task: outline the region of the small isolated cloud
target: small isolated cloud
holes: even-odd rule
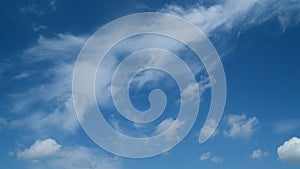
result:
[[[212,163],[222,163],[223,162],[223,158],[222,157],[214,156],[213,156],[211,152],[205,152],[207,153],[203,153],[199,158],[199,160],[204,161],[210,160]]]
[[[224,135],[230,138],[243,138],[243,139],[252,137],[254,133],[258,131],[259,128],[258,127],[259,122],[257,118],[255,117],[248,117],[244,114],[240,115],[228,115],[225,119],[227,127],[228,125],[228,130],[224,130]]]
[[[222,163],[223,162],[223,158],[222,157],[218,157],[216,156],[211,158],[211,162],[216,163]]]
[[[32,25],[32,29],[36,32],[40,32],[39,31],[47,29],[47,26],[43,25]]]
[[[40,160],[45,159],[52,157],[61,149],[61,145],[59,144],[54,140],[50,138],[48,139],[42,140],[38,140],[31,146],[23,151],[18,152],[17,154],[18,158],[35,162]]]
[[[49,138],[44,140],[37,140],[33,145],[26,149],[17,153],[18,158],[29,162],[29,168],[34,168],[41,169],[39,168],[48,169],[58,168],[69,169],[116,169],[120,168],[120,160],[117,158],[112,158],[104,157],[100,154],[96,152],[92,149],[85,147],[77,146],[79,147],[64,147],[56,142],[54,139]]]
[[[277,152],[278,155],[280,160],[284,161],[284,162],[296,164],[300,164],[300,138],[296,137],[294,137],[289,140],[284,142],[284,144],[278,147]]]
[[[22,80],[28,78],[30,76],[32,72],[24,71],[26,72],[22,72],[13,77],[14,80]]]
[[[211,157],[211,153],[209,152],[205,152],[207,153],[203,153],[199,158],[199,160],[203,161],[207,160]]]
[[[287,120],[283,120],[279,122],[276,122],[273,126],[273,132],[277,134],[284,134],[291,133],[300,128],[300,119],[289,119]]]
[[[268,155],[268,153],[267,152],[263,152],[261,149],[257,149],[253,151],[250,157],[252,159],[261,159],[263,157]]]

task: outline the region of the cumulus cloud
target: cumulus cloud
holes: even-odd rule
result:
[[[257,118],[255,117],[248,117],[244,114],[240,115],[228,115],[225,119],[226,125],[229,127],[225,130],[224,131],[224,135],[230,138],[248,138],[252,137],[254,133],[258,131],[258,124],[259,122]]]
[[[54,140],[50,138],[49,139],[41,140],[36,140],[34,144],[28,148],[23,151],[17,153],[18,158],[19,158],[32,161],[38,161],[44,159],[46,159],[52,157],[61,149],[61,145],[59,144]]]
[[[263,152],[261,149],[257,149],[253,151],[250,157],[252,159],[261,159],[263,157],[268,155],[268,153],[267,152]]]
[[[284,144],[278,147],[277,152],[278,155],[280,160],[284,161],[284,162],[296,164],[300,164],[300,138],[296,137],[294,137],[289,140],[284,142]]]
[[[213,156],[211,152],[208,151],[208,152],[202,154],[199,158],[199,160],[204,161],[210,160],[212,163],[221,163],[223,162],[223,158],[218,156]]]
[[[120,160],[117,158],[112,158],[104,157],[95,151],[89,148],[80,146],[76,147],[64,147],[56,142],[54,139],[49,138],[44,140],[38,140],[31,146],[22,151],[17,152],[17,158],[31,162],[28,164],[30,168],[45,169],[59,168],[70,169],[104,169],[102,168],[109,169],[115,169],[120,168]]]

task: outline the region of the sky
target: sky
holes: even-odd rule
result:
[[[230,169],[241,168],[250,169],[254,168],[295,169],[300,167],[300,109],[299,105],[300,85],[300,0],[279,1],[275,0],[188,0],[184,1],[174,0],[133,0],[129,1],[111,0],[68,1],[64,0],[3,0],[0,6],[0,85],[0,168],[28,169],[48,169],[52,168],[65,169],[128,169],[179,168]],[[179,132],[186,124],[175,119],[179,116],[180,100],[185,98],[184,92],[199,95],[198,114],[191,129],[179,144],[158,155],[146,158],[127,158],[110,152],[97,145],[89,136],[82,125],[82,118],[76,114],[72,92],[72,82],[76,61],[89,38],[98,30],[112,21],[127,15],[142,12],[157,12],[171,14],[183,18],[196,26],[203,32],[214,47],[220,57],[226,78],[226,102],[222,117],[218,126],[211,137],[203,143],[198,142],[200,131],[211,132],[210,126],[203,128],[211,103],[213,82],[208,73],[215,65],[206,66],[188,46],[175,39],[161,35],[147,34],[130,37],[116,44],[107,54],[98,68],[95,78],[95,98],[106,122],[114,129],[125,135],[142,138],[159,134],[176,122],[175,129],[165,140],[177,138]],[[109,86],[113,83],[112,78],[118,65],[129,55],[146,48],[160,48],[174,53],[189,67],[196,81],[182,91],[175,78],[166,72],[157,70],[143,70],[135,75],[129,86],[120,86],[126,77],[122,74],[115,80],[117,85],[112,87],[115,93],[111,93]],[[148,124],[137,123],[127,119],[120,112],[117,106],[113,97],[117,100],[121,98],[118,92],[127,88],[133,107],[140,111],[148,110],[151,106],[148,97],[153,89],[159,89],[165,93],[157,99],[166,98],[164,110],[159,118]],[[144,65],[168,66],[172,69],[178,69],[178,74],[185,72],[179,66],[161,56],[161,58],[146,60]],[[113,39],[114,31],[124,30],[127,25],[137,24],[128,22],[125,26],[108,31],[107,36]],[[109,140],[122,148],[124,140]],[[79,87],[84,92],[87,87],[84,81],[79,81]],[[125,150],[133,150],[138,145],[128,144]],[[143,152],[152,149],[145,146]],[[131,71],[131,66],[127,69],[122,73]],[[194,92],[194,86],[199,88],[198,92]],[[111,43],[109,38],[103,43]],[[84,68],[89,71],[89,65]]]

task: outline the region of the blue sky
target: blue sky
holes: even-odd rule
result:
[[[300,50],[299,46],[300,32],[300,1],[296,0],[277,1],[273,0],[253,0],[171,1],[134,0],[130,1],[81,1],[47,0],[43,1],[29,0],[1,1],[0,62],[0,137],[0,163],[2,168],[46,168],[128,169],[153,168],[204,168],[208,169],[245,168],[257,168],[292,169],[300,167],[300,119],[299,94]],[[120,17],[138,12],[161,12],[173,14],[184,18],[199,27],[207,35],[219,54],[225,71],[227,84],[227,97],[223,117],[213,137],[203,144],[199,144],[198,138],[210,105],[210,90],[205,80],[208,73],[202,70],[203,66],[186,47],[161,36],[147,35],[143,37],[133,37],[117,45],[112,53],[115,57],[108,57],[96,80],[99,85],[95,90],[98,102],[111,126],[125,134],[133,136],[148,136],[160,130],[164,124],[173,123],[178,113],[178,100],[180,92],[174,80],[165,73],[158,71],[147,71],[139,73],[129,89],[133,105],[140,110],[145,110],[150,107],[147,98],[151,90],[157,87],[165,91],[168,100],[164,114],[156,121],[148,125],[133,124],[119,115],[108,92],[102,89],[108,82],[119,60],[134,50],[147,47],[159,47],[173,51],[190,66],[203,90],[198,117],[192,129],[183,141],[166,153],[151,158],[137,159],[123,158],[110,153],[97,146],[83,130],[77,119],[72,100],[72,78],[75,62],[83,45],[92,34],[107,23]]]

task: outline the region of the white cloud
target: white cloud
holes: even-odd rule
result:
[[[71,95],[71,88],[73,64],[83,44],[87,38],[86,36],[76,36],[68,34],[60,34],[53,38],[48,38],[40,35],[37,43],[24,51],[25,63],[36,63],[42,61],[56,61],[50,69],[41,71],[51,75],[50,82],[48,81],[38,86],[33,87],[24,93],[16,95],[16,100],[13,111],[21,112],[28,111],[25,107],[32,107],[32,105],[46,105],[55,102],[55,109],[50,111],[46,108],[42,108],[38,110],[31,111],[27,114],[33,114],[28,117],[14,121],[14,124],[20,124],[23,126],[29,126],[35,130],[43,130],[46,128],[61,128],[65,131],[75,131],[78,125],[77,119],[73,109]],[[213,5],[209,7],[197,6],[193,8],[187,9],[172,5],[162,10],[164,11],[174,13],[187,18],[204,30],[206,33],[210,33],[222,26],[227,29],[237,25],[247,25],[258,24],[272,17],[277,17],[284,27],[292,23],[289,14],[282,11],[296,11],[298,8],[296,1],[293,6],[286,4],[293,4],[286,2],[277,2],[271,5],[272,12],[263,12],[267,5],[276,2],[272,0],[260,2],[257,0],[252,0],[245,2],[234,0],[225,0],[224,3]],[[256,130],[258,121],[255,117],[248,119],[244,116],[233,118],[233,121],[229,124],[230,128],[224,132],[227,136],[232,138],[243,137],[251,137]],[[157,131],[165,127],[173,119],[167,119],[167,121],[162,123],[158,126]],[[34,5],[22,10],[30,10],[34,11],[38,8]],[[167,48],[177,48],[177,44],[167,45]],[[148,79],[154,80],[151,78],[143,77],[142,85]],[[203,85],[205,91],[209,86],[208,82]],[[110,66],[104,70],[111,71]],[[147,43],[142,37],[140,41]],[[193,92],[193,90],[187,90],[185,91]],[[108,84],[103,84],[105,88]],[[45,79],[50,76],[44,76]],[[248,14],[252,14],[251,18]],[[147,41],[152,43],[154,41]],[[206,129],[209,131],[209,127]]]
[[[19,158],[32,161],[35,162],[52,157],[61,149],[61,145],[59,144],[54,140],[50,138],[49,139],[41,140],[36,140],[34,144],[29,148],[28,148],[23,151],[17,153],[18,158]]]
[[[38,81],[42,81],[37,86],[31,85],[26,91],[11,95],[14,100],[11,111],[19,114],[26,115],[25,117],[16,119],[10,123],[12,128],[25,126],[31,128],[40,133],[47,133],[48,129],[70,132],[75,132],[79,125],[73,106],[72,97],[71,95],[73,67],[78,54],[87,37],[83,36],[75,36],[67,34],[60,34],[53,38],[47,38],[40,36],[36,44],[25,50],[22,56],[25,61],[24,63],[29,65],[39,63],[47,63],[48,67],[31,67],[35,70],[22,70],[24,71],[14,78],[20,80],[29,76],[29,72],[40,72],[31,75],[32,80],[38,78]],[[50,108],[46,105],[53,105]]]
[[[222,157],[218,157],[216,156],[211,158],[211,162],[216,163],[222,163],[223,162],[223,158]]]
[[[196,96],[199,95],[197,88],[198,84],[194,82],[194,83],[189,84],[186,88],[183,89],[182,94],[182,99],[189,101],[194,101]]]
[[[248,138],[252,137],[254,133],[258,131],[258,124],[259,122],[257,118],[255,117],[248,118],[245,114],[241,114],[243,115],[228,115],[225,119],[228,129],[226,130],[224,130],[224,135],[229,137],[230,138]]]
[[[42,15],[45,14],[46,11],[55,11],[57,8],[57,4],[56,0],[48,0],[43,3],[38,2],[40,1],[31,1],[31,3],[29,3],[29,4],[25,6],[21,6],[19,9],[22,13],[29,13],[38,15]]]
[[[44,10],[43,12],[42,10],[37,4],[31,3],[33,4],[30,4],[26,6],[21,7],[19,8],[22,13],[30,13],[38,15],[42,15],[44,14]]]
[[[202,127],[201,131],[202,137],[206,138],[209,137],[213,137],[217,135],[218,133],[218,129],[217,131],[216,126],[218,126],[218,125],[215,120],[211,119],[209,119],[206,124],[206,125]],[[210,134],[213,133],[213,135]]]
[[[171,118],[168,118],[166,119],[159,124],[156,129],[155,134],[158,134],[164,131],[170,127],[171,127],[171,125],[176,121]]]
[[[112,158],[104,157],[92,149],[90,148],[78,146],[76,147],[64,147],[56,142],[55,140],[51,139],[47,139],[43,140],[38,140],[30,147],[24,150],[17,153],[18,158],[31,162],[28,164],[30,168],[43,169],[61,168],[66,169],[109,169],[116,169],[121,167],[119,158]]]
[[[211,157],[211,153],[209,152],[205,152],[207,153],[203,153],[199,158],[199,160],[203,161],[207,160]]]
[[[12,78],[16,80],[21,80],[27,78],[31,75],[31,72],[26,71],[24,72],[23,72],[19,74],[17,74],[17,75]]]
[[[179,139],[179,130],[178,130],[181,126],[185,125],[183,124],[185,123],[177,120],[173,120],[172,118],[167,118],[158,125],[154,133],[155,134],[159,134],[170,128],[170,130],[169,131],[166,135],[166,139],[168,140]],[[173,127],[171,128],[169,127]]]
[[[36,32],[40,32],[39,31],[47,29],[48,28],[44,25],[34,25],[36,24],[32,25],[32,29]]]
[[[294,137],[289,140],[284,142],[284,144],[278,147],[277,152],[278,155],[280,160],[281,160],[288,163],[300,164],[300,138],[296,137]]]
[[[71,95],[72,69],[69,65],[61,65],[61,67],[56,68],[57,72],[52,73],[55,77],[54,82],[47,84],[43,84],[40,86],[34,87],[24,93],[21,93],[14,96],[15,100],[15,105],[12,111],[17,112],[20,114],[28,114],[27,116],[11,121],[11,128],[27,126],[31,128],[38,132],[43,132],[50,128],[54,129],[58,129],[69,132],[74,132],[78,126],[78,121],[74,109]],[[51,109],[46,106],[41,106],[33,108],[32,109],[32,105],[37,104],[44,105],[51,104],[55,103]],[[35,93],[39,93],[38,95]]]
[[[26,60],[24,61],[29,62],[48,61],[56,61],[60,63],[62,62],[71,61],[75,61],[81,48],[87,39],[88,37],[84,35],[78,36],[73,35],[69,34],[58,34],[57,36],[49,38],[40,35],[36,43],[31,47],[25,50],[23,56]]]
[[[217,29],[227,30],[232,28],[247,29],[252,26],[260,24],[273,18],[277,18],[281,25],[283,29],[290,25],[299,23],[300,19],[299,20],[300,12],[299,13],[300,5],[300,1],[290,0],[283,1],[271,0],[250,0],[246,1],[234,0],[223,0],[225,1],[218,2],[213,5],[206,7],[199,4],[192,7],[185,8],[175,5],[169,5],[161,11],[174,14],[184,17],[201,28],[206,34],[210,34]]]
[[[273,127],[273,132],[277,134],[283,134],[290,133],[300,128],[300,119],[291,119],[287,120],[283,120],[274,124]]]
[[[250,158],[255,159],[261,159],[263,157],[268,155],[268,153],[267,152],[263,152],[261,149],[257,149],[253,151],[250,157]]]
[[[67,148],[63,149],[62,153],[58,155],[56,159],[51,160],[45,165],[50,167],[47,168],[55,168],[74,169],[116,169],[121,168],[120,165],[121,167],[120,159],[116,158],[103,157],[103,155],[100,155],[91,149],[90,148],[82,147],[79,147],[75,148]]]
[[[208,151],[208,152],[202,154],[199,158],[199,160],[204,161],[210,160],[212,163],[221,163],[223,162],[223,158],[218,156],[213,156],[211,152]]]

